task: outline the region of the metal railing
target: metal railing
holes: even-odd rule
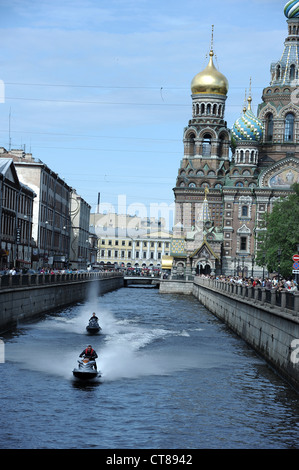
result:
[[[41,285],[57,284],[73,282],[92,281],[92,280],[119,277],[123,277],[123,274],[119,272],[90,272],[78,273],[72,272],[74,273],[59,273],[47,274],[43,273],[39,274],[34,274],[0,275],[0,291],[4,289],[14,289],[24,287],[35,287]]]
[[[279,291],[275,289],[267,289],[263,287],[244,286],[210,278],[194,277],[194,283],[213,290],[214,291],[222,291],[233,296],[238,296],[248,300],[254,303],[259,303],[292,311],[297,314],[299,311],[299,291],[290,291],[286,289]]]

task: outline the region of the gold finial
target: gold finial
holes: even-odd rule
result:
[[[205,200],[207,200],[207,196],[209,192],[209,190],[207,186],[206,186],[204,191],[205,193]]]
[[[250,76],[250,81],[249,94],[247,102],[248,100],[248,110],[251,110],[251,101],[252,103],[251,90],[252,80]]]
[[[213,52],[214,40],[214,25],[212,25],[211,41],[211,47],[210,52]]]

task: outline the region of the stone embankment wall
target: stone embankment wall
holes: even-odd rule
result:
[[[17,285],[14,280],[15,285],[10,287],[5,286],[0,289],[0,332],[10,329],[20,321],[28,320],[59,308],[78,302],[86,300],[91,292],[97,296],[124,286],[123,275],[104,273],[103,275],[77,276],[64,276],[64,277],[53,275],[48,279],[40,275],[31,282],[26,281],[26,285],[22,285],[22,281],[20,278]]]
[[[266,301],[266,292],[245,297],[244,288],[238,286],[231,287],[211,279],[195,278],[193,282],[188,281],[178,282],[172,281],[160,282],[160,293],[174,293],[193,294],[207,309],[224,322],[237,334],[243,339],[299,392],[299,321],[298,300],[299,292],[295,293],[292,305],[293,309],[286,308],[286,303],[283,299],[283,307]],[[270,295],[274,298],[274,291]]]

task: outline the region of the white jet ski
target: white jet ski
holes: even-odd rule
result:
[[[86,356],[82,359],[78,359],[78,367],[73,369],[73,373],[74,377],[75,377],[82,380],[89,380],[101,377],[101,373],[97,371],[96,364],[97,363],[93,360],[89,360]]]

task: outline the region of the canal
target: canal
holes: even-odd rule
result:
[[[86,302],[64,309],[31,323],[19,324],[17,329],[1,337],[5,344],[5,362],[0,364],[1,381],[0,386],[0,448],[5,449],[249,449],[287,449],[299,447],[299,397],[288,384],[281,379],[241,340],[191,296],[162,295],[158,289],[142,288],[125,288],[97,297],[91,292]],[[88,384],[79,383],[72,377],[72,370],[80,353],[90,342],[99,355],[98,366],[102,373],[102,381]],[[87,321],[93,310],[99,315],[102,333],[94,338],[85,333]]]

